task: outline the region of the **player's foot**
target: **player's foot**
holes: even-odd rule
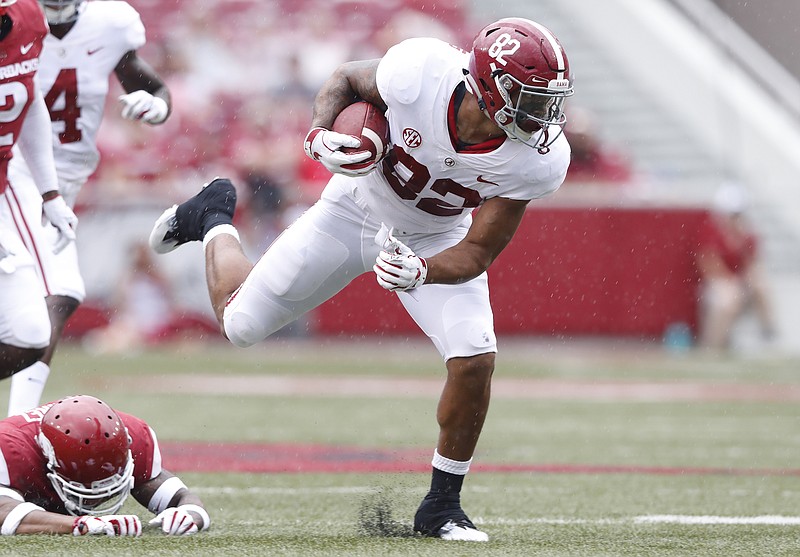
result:
[[[156,253],[162,254],[170,252],[179,246],[190,241],[200,241],[209,229],[219,224],[230,224],[233,218],[236,202],[236,191],[230,180],[222,178],[217,178],[206,184],[200,192],[183,203],[173,206],[165,211],[156,221],[149,237],[149,244]]]
[[[440,538],[444,540],[485,542],[489,539],[487,534],[477,529],[461,508],[459,495],[429,494],[423,500],[416,513],[414,523],[414,530],[426,536]]]

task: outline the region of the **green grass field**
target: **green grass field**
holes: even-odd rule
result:
[[[462,499],[466,511],[492,538],[488,544],[471,545],[408,537],[410,522],[429,481],[428,473],[241,473],[177,472],[203,499],[214,521],[211,531],[187,539],[171,539],[149,530],[139,539],[78,539],[43,536],[3,539],[0,555],[181,555],[411,555],[574,556],[797,555],[800,551],[800,367],[797,360],[784,358],[743,359],[663,354],[658,347],[572,345],[539,340],[501,345],[491,410]],[[434,412],[444,369],[437,354],[426,342],[365,339],[347,342],[274,341],[243,351],[218,342],[160,348],[122,357],[88,355],[75,345],[61,348],[44,397],[49,400],[76,393],[92,394],[151,423],[164,447],[181,442],[314,444],[335,447],[432,453],[436,431]],[[480,466],[522,466],[518,472],[481,471]],[[132,501],[124,509],[148,520],[152,515]],[[7,399],[8,381],[0,385],[0,398]]]

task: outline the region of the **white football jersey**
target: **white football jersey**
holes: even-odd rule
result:
[[[407,40],[391,48],[380,62],[377,73],[378,90],[388,107],[387,115],[393,145],[382,165],[373,173],[355,180],[357,196],[363,199],[370,212],[388,225],[405,232],[438,232],[452,229],[469,217],[473,209],[489,198],[500,197],[518,200],[531,200],[553,193],[563,182],[570,159],[570,148],[563,133],[545,154],[520,142],[509,139],[482,148],[457,151],[448,123],[454,91],[463,80],[463,70],[468,64],[468,53],[437,39],[418,38]]]
[[[48,33],[45,40],[39,68],[39,82],[51,115],[55,163],[63,194],[73,200],[78,191],[65,191],[82,185],[96,169],[99,159],[96,140],[109,88],[109,77],[125,53],[141,48],[145,43],[145,30],[137,11],[124,1],[88,1],[79,18],[71,30],[61,40]],[[15,153],[13,163],[22,164],[22,157]]]

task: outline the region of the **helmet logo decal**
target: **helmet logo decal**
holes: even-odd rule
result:
[[[405,128],[402,133],[403,140],[406,145],[411,148],[415,148],[420,146],[422,142],[421,134],[416,130],[412,128]]]
[[[501,33],[487,51],[488,55],[496,60],[504,66],[508,64],[504,57],[507,55],[512,55],[520,48],[521,44],[517,39],[513,39],[509,33]]]

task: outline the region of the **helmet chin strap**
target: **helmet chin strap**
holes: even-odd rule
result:
[[[464,76],[464,81],[468,91],[469,92],[476,97],[480,110],[486,115],[486,107],[487,109],[486,103],[481,94],[478,86],[475,80],[467,68],[462,69]],[[486,117],[489,117],[488,113]]]

